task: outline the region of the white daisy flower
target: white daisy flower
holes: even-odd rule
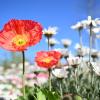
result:
[[[100,39],[100,34],[98,34],[97,33],[96,38]]]
[[[68,65],[76,68],[81,62],[81,61],[79,57],[70,57],[66,60],[68,61]]]
[[[77,51],[77,55],[82,56],[88,55],[89,53],[89,48],[84,46],[82,46],[82,49],[79,44],[76,44],[75,48]]]
[[[81,22],[77,22],[76,24],[71,26],[72,29],[80,30],[83,29],[83,24]]]
[[[47,37],[52,37],[52,35],[55,35],[57,33],[58,27],[53,27],[49,26],[47,30],[46,27],[43,31],[43,34]]]
[[[96,58],[99,56],[99,52],[97,50],[93,49],[92,48],[91,57]]]
[[[100,24],[100,19],[98,18],[97,18],[93,20],[91,16],[88,16],[88,19],[86,20],[81,21],[83,24],[85,28],[91,25],[95,27],[99,24]]]
[[[91,62],[94,72],[99,76],[100,76],[100,64],[95,62]]]
[[[67,47],[71,45],[72,41],[69,39],[62,39],[61,41],[65,48],[66,47]]]
[[[59,40],[58,42],[55,38],[50,38],[49,40],[49,44],[50,46],[54,46],[55,44],[59,44]],[[47,42],[48,42],[47,38],[46,41]]]
[[[100,27],[96,27],[92,29],[92,32],[96,34],[96,33],[100,33]]]
[[[65,57],[66,58],[72,55],[70,50],[69,52],[68,49],[64,49],[58,48],[59,49],[54,49],[55,51],[59,51],[61,53],[62,57]]]
[[[68,77],[68,73],[66,69],[68,69],[63,67],[61,68],[56,68],[52,70],[52,73],[55,77],[60,78],[67,78]]]
[[[76,43],[74,48],[77,50],[77,49],[81,49],[81,47],[79,43]]]

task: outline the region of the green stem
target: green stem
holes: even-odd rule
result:
[[[51,69],[50,68],[48,69],[49,75],[49,91],[51,91]],[[46,38],[48,39],[48,52],[50,49],[50,44],[49,46],[50,38],[51,37]]]
[[[80,46],[82,49],[82,37],[81,30],[79,30],[79,36]]]
[[[93,81],[92,83],[93,79],[93,71],[91,65],[91,58],[92,46],[92,24],[90,24],[90,32],[89,45],[90,50],[89,53],[89,65],[91,72],[91,88],[93,83]]]
[[[48,36],[47,40],[48,38],[48,52],[50,49],[50,44],[49,46],[50,42],[50,38]]]
[[[75,87],[78,94],[78,90],[76,89],[78,89],[77,84],[77,74],[76,69],[74,69],[74,73],[75,79]]]
[[[99,80],[98,83],[98,88],[99,100],[100,98],[100,85],[99,81],[100,81],[100,77],[98,76],[99,79],[97,80]]]
[[[91,55],[92,43],[92,24],[90,27],[90,31],[89,42],[89,46],[90,50],[89,51],[89,64],[91,61]]]
[[[25,52],[23,50],[22,54],[23,62],[22,60],[23,66],[23,71],[22,78],[23,90],[23,96],[25,100]]]
[[[63,94],[62,85],[62,80],[61,78],[59,83],[60,91],[61,98],[63,98]]]
[[[49,75],[49,91],[51,91],[51,69],[48,69]]]

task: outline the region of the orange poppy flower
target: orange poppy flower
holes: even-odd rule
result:
[[[44,51],[39,51],[41,52],[37,52],[35,60],[38,66],[46,68],[51,68],[55,65],[57,65],[59,60],[60,60],[61,55],[62,54],[56,51],[46,51],[48,52]]]
[[[36,44],[41,40],[42,36],[42,26],[37,22],[30,20],[19,20],[13,19],[11,20],[7,23],[3,26],[5,27],[0,31],[0,46],[5,49],[12,51],[22,51],[26,50],[29,46],[32,46]]]

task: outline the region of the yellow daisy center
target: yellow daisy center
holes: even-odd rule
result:
[[[22,46],[26,45],[28,40],[26,36],[24,35],[16,35],[12,40],[15,45],[18,46]]]

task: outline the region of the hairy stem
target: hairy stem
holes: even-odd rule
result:
[[[51,69],[48,69],[49,75],[49,91],[51,91]]]
[[[23,88],[22,86],[23,90],[23,96],[25,100],[25,52],[23,50],[22,55],[23,60],[22,61],[23,65],[23,69],[22,80]]]

